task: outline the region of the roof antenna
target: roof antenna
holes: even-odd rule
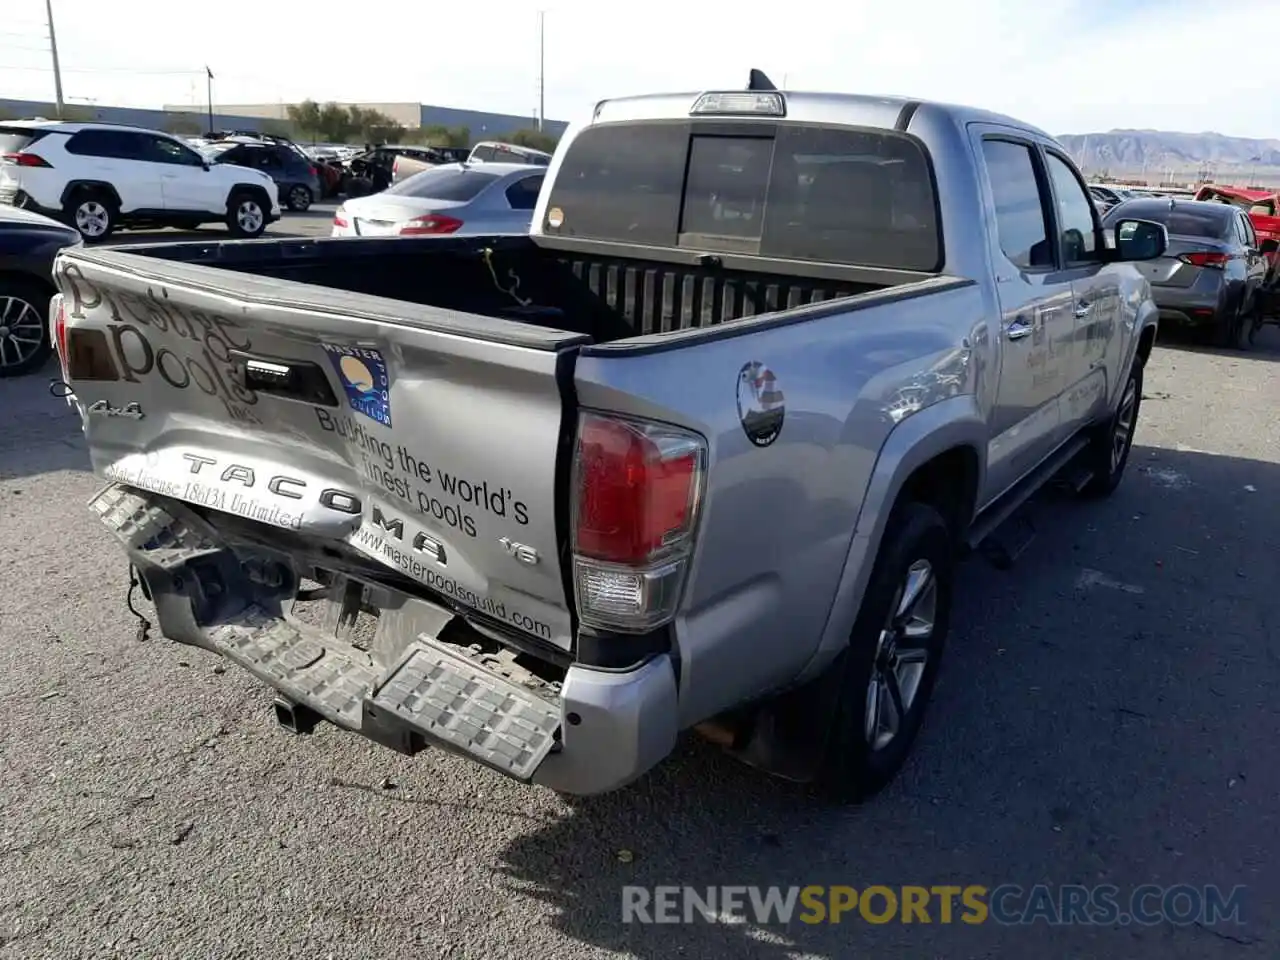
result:
[[[775,91],[778,89],[762,70],[752,68],[750,71],[748,87],[748,91]]]

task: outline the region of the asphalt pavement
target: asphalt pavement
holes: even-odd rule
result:
[[[1164,960],[1280,955],[1280,736],[1280,513],[1280,332],[1268,329],[1252,356],[1162,344],[1151,358],[1133,460],[1122,488],[1104,504],[1048,496],[1033,513],[1038,536],[1009,572],[972,560],[963,567],[947,661],[924,734],[902,778],[862,808],[832,809],[799,788],[761,777],[696,738],[629,790],[573,802],[433,751],[408,759],[331,728],[296,737],[275,725],[266,688],[209,655],[156,638],[140,642],[125,603],[127,568],[121,551],[83,505],[99,484],[89,473],[76,417],[45,391],[47,375],[0,382],[0,931],[0,958],[555,958],[1109,958]],[[1247,886],[1240,925],[1074,926],[871,922],[849,915],[838,925],[623,925],[620,888],[629,884],[1024,885],[1037,884]]]
[[[281,219],[268,226],[265,235],[269,237],[303,237],[330,236],[333,217],[339,203],[336,199],[314,203],[307,211],[299,213],[283,210]],[[210,223],[195,231],[172,229],[134,231],[130,230],[119,231],[110,238],[110,243],[117,245],[129,245],[160,242],[206,241],[213,239],[228,239],[229,235],[225,226],[219,223]]]

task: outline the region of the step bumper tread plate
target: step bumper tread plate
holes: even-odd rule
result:
[[[365,654],[306,625],[274,617],[258,608],[251,608],[234,621],[214,628],[209,634],[217,651],[249,670],[295,702],[308,706],[335,724],[391,745],[404,742],[406,732],[417,732],[425,743],[461,753],[515,778],[528,781],[558,741],[561,706],[493,672],[426,635],[420,635],[385,679]]]
[[[373,710],[378,712],[383,725],[389,716],[424,734],[427,740],[463,754],[521,780],[529,780],[558,742],[561,710],[560,706],[501,676],[495,674],[445,645],[424,636],[411,649],[366,707],[366,722]]]

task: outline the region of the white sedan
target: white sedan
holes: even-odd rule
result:
[[[379,193],[345,201],[335,213],[331,236],[398,236],[528,234],[533,212],[547,167],[529,164],[489,163],[477,164],[455,163],[432,167],[399,182]]]

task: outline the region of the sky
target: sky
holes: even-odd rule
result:
[[[545,108],[548,119],[577,120],[600,99],[629,94],[742,87],[752,66],[791,89],[906,95],[996,109],[1057,134],[1140,128],[1280,139],[1280,100],[1275,75],[1253,70],[1257,49],[1270,49],[1280,32],[1279,0],[854,0],[828,4],[799,0],[767,4],[750,0],[615,0],[614,4],[576,0],[499,0],[374,3],[374,16],[362,23],[359,3],[240,0],[187,4],[170,0],[51,0],[67,102],[149,107],[205,101],[205,64],[214,72],[214,104],[293,102],[306,98],[352,102],[405,101],[534,116],[539,100],[538,10],[545,11]],[[52,100],[54,89],[43,0],[0,0],[0,98]]]

